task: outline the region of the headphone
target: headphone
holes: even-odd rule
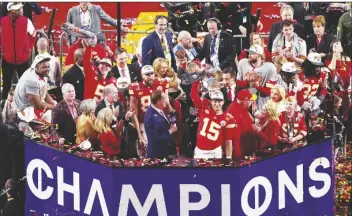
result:
[[[155,17],[154,24],[157,24],[159,19],[164,19],[168,20],[168,17],[167,17],[163,15],[158,15]]]
[[[217,25],[218,30],[222,30],[223,28],[222,24],[221,23],[217,18],[213,17],[214,18],[210,18],[207,20],[207,24],[209,21],[212,21],[216,23]]]

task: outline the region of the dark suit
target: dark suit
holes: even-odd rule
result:
[[[114,102],[113,107],[114,105],[114,108],[118,106],[119,106],[119,117],[118,115],[117,120],[125,119],[125,115],[124,110],[122,105],[119,101],[115,101],[117,102]],[[98,112],[103,109],[106,108],[106,104],[104,100],[102,100],[99,104],[98,102],[95,112],[95,116],[97,116]]]
[[[66,72],[65,72],[63,76],[62,81],[63,84],[68,83],[72,84],[74,86],[76,94],[76,99],[83,100],[84,98],[84,75],[82,70],[75,64]]]
[[[143,40],[142,47],[142,65],[153,65],[154,60],[159,57],[164,58],[165,58],[164,51],[163,52],[161,41],[157,33],[155,31],[150,34]],[[165,34],[167,42],[167,45],[170,51],[171,59],[171,65],[176,72],[177,70],[176,63],[174,54],[172,50],[173,49],[172,38],[171,34],[167,33]]]
[[[148,141],[147,150],[147,158],[159,158],[166,157],[171,154],[175,153],[175,145],[173,145],[172,135],[169,132],[170,125],[168,121],[156,110],[150,105],[145,114],[144,123],[146,133]]]
[[[317,53],[323,53],[327,55],[329,52],[330,54],[330,46],[332,42],[335,39],[332,35],[328,34],[324,34],[319,45],[317,43],[317,36],[314,34],[310,34],[312,35],[308,35],[306,40],[307,48],[307,53],[309,53],[309,50],[313,48],[315,49]]]
[[[54,133],[54,137],[59,138],[63,138],[67,141],[74,144],[75,142],[76,127],[76,123],[72,116],[68,106],[65,100],[61,100],[55,107],[52,111],[52,132]],[[81,113],[79,108],[82,101],[75,99],[74,104],[74,108],[76,109],[77,113],[77,117],[79,117]]]
[[[271,53],[272,51],[273,42],[277,35],[282,32],[281,26],[282,22],[283,21],[279,21],[272,24],[269,36],[268,47],[268,49]],[[306,39],[306,35],[305,30],[303,25],[298,23],[294,23],[294,31],[298,36],[299,37],[304,40]]]
[[[237,68],[235,63],[236,51],[236,47],[234,39],[229,33],[221,31],[220,36],[219,50],[218,51],[219,67],[222,69],[229,67]],[[201,62],[204,58],[206,59],[206,63],[211,64],[210,57],[210,49],[212,40],[212,36],[208,33],[205,37],[204,41],[204,45],[203,47],[198,54],[196,58],[200,60]]]
[[[142,80],[141,76],[140,69],[138,61],[132,64],[129,64],[127,65],[129,74],[130,74],[131,79],[131,83],[137,82],[141,82]],[[111,72],[113,76],[117,79],[120,77],[120,72],[117,66],[116,65],[112,67]]]

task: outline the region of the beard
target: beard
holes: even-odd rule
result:
[[[253,64],[257,63],[258,59],[256,58],[249,58],[249,61],[248,59],[249,63]]]

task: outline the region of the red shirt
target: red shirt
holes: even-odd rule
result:
[[[280,122],[276,120],[270,120],[262,129],[262,130],[256,133],[258,138],[258,143],[257,148],[261,149],[266,148],[272,147],[276,145],[277,143],[278,137],[281,127]]]
[[[91,63],[91,57],[92,47],[88,47],[85,51],[83,60],[84,72],[85,76],[84,83],[85,86],[84,91],[84,99],[94,98],[99,101],[102,99],[104,87],[110,84],[112,84],[116,86],[116,78],[112,77],[108,79],[101,78],[99,77],[97,72],[93,67]]]
[[[232,115],[225,113],[218,115],[215,112],[210,106],[209,100],[205,99],[201,99],[198,93],[199,81],[195,81],[192,87],[191,93],[191,97],[196,109],[198,109],[199,119],[199,123],[197,137],[197,147],[202,150],[213,150],[223,145],[226,140],[231,140],[232,136],[231,134],[236,126],[235,120]]]
[[[121,138],[117,136],[111,131],[107,133],[105,133],[99,134],[99,138],[103,152],[110,156],[114,156],[119,154],[120,152],[120,144]]]
[[[307,133],[307,129],[305,120],[304,116],[300,113],[295,111],[293,118],[289,119],[286,116],[286,111],[282,112],[280,116],[281,128],[279,136],[283,138],[288,138],[289,136],[288,132],[292,130],[292,137],[294,137],[300,134],[306,137]],[[293,131],[292,129],[293,127]]]
[[[304,73],[302,72],[298,75],[300,80],[303,82],[304,86],[302,90],[304,92],[303,95],[305,101],[309,100],[312,96],[326,95],[328,93],[327,92],[326,88],[322,88],[321,84],[326,80],[327,80],[327,76],[325,72],[321,71],[323,72],[320,72],[319,76],[305,77]]]
[[[168,83],[169,82],[164,79],[155,78],[153,85],[150,87],[146,86],[143,82],[140,82],[135,84],[131,84],[129,88],[129,94],[137,99],[138,103],[138,119],[140,123],[144,123],[144,115],[151,103],[151,94],[158,89],[159,86],[161,86],[163,92],[165,92],[169,87]]]
[[[341,77],[342,81],[342,83],[346,89],[349,87],[350,83],[350,77],[352,73],[352,62],[350,61],[344,61],[336,60],[336,70],[337,74]],[[331,62],[331,60],[327,60],[325,65],[329,65]],[[336,75],[335,74],[335,70],[331,71],[332,76]]]
[[[82,41],[82,39],[78,39],[69,49],[65,60],[65,64],[66,66],[68,65],[75,64],[74,57],[74,53],[77,49],[82,48],[83,48]],[[107,55],[103,46],[99,44],[96,44],[96,46],[92,48],[92,54],[91,59],[97,56],[101,59],[107,56]]]

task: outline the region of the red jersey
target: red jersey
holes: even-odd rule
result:
[[[102,99],[104,87],[112,83],[115,87],[116,85],[116,81],[117,81],[115,77],[110,77],[109,79],[99,78],[98,74],[96,72],[91,63],[92,47],[89,47],[85,50],[84,55],[83,62],[85,78],[84,83],[85,86],[84,91],[84,99],[95,98],[98,102]]]
[[[68,51],[65,61],[65,65],[67,66],[73,64],[75,64],[74,57],[74,53],[77,49],[82,48],[83,48],[82,41],[82,39],[78,39],[78,41],[71,46]],[[99,44],[96,44],[96,46],[92,48],[92,54],[91,59],[97,56],[101,59],[107,56],[107,54],[103,46]]]
[[[199,119],[199,123],[197,137],[197,147],[202,150],[213,150],[223,145],[226,140],[231,140],[233,131],[232,129],[236,127],[235,121],[232,115],[227,113],[223,113],[219,115],[211,108],[209,100],[205,99],[201,99],[198,93],[199,81],[197,81],[193,84],[191,92],[191,96],[193,103],[198,110]]]
[[[280,116],[281,128],[279,136],[283,138],[288,138],[290,133],[291,133],[291,136],[294,137],[301,133],[305,138],[307,134],[307,130],[304,116],[300,113],[295,111],[293,118],[294,119],[288,119],[287,115],[286,117],[286,111],[282,112]]]
[[[352,73],[352,62],[350,61],[344,61],[336,60],[336,71],[338,75],[342,80],[342,84],[343,86],[348,88],[350,84],[350,77]],[[326,65],[329,65],[331,62],[331,60],[327,60],[326,63]],[[334,76],[335,72],[333,69],[331,72],[332,76]]]
[[[146,111],[150,105],[151,103],[151,94],[156,91],[160,87],[161,87],[163,92],[164,92],[169,88],[168,81],[164,79],[155,78],[153,85],[151,87],[147,87],[143,82],[140,82],[135,84],[131,84],[129,88],[129,94],[137,99],[138,103],[138,119],[140,123],[144,123],[144,116]]]
[[[325,72],[321,71],[323,72],[320,72],[319,76],[305,77],[304,73],[302,72],[298,75],[300,80],[302,81],[304,86],[302,90],[304,92],[303,96],[306,102],[308,100],[313,96],[318,96],[318,92],[320,96],[321,95],[326,95],[326,88],[321,88],[321,84],[325,81],[327,80],[327,76]]]

